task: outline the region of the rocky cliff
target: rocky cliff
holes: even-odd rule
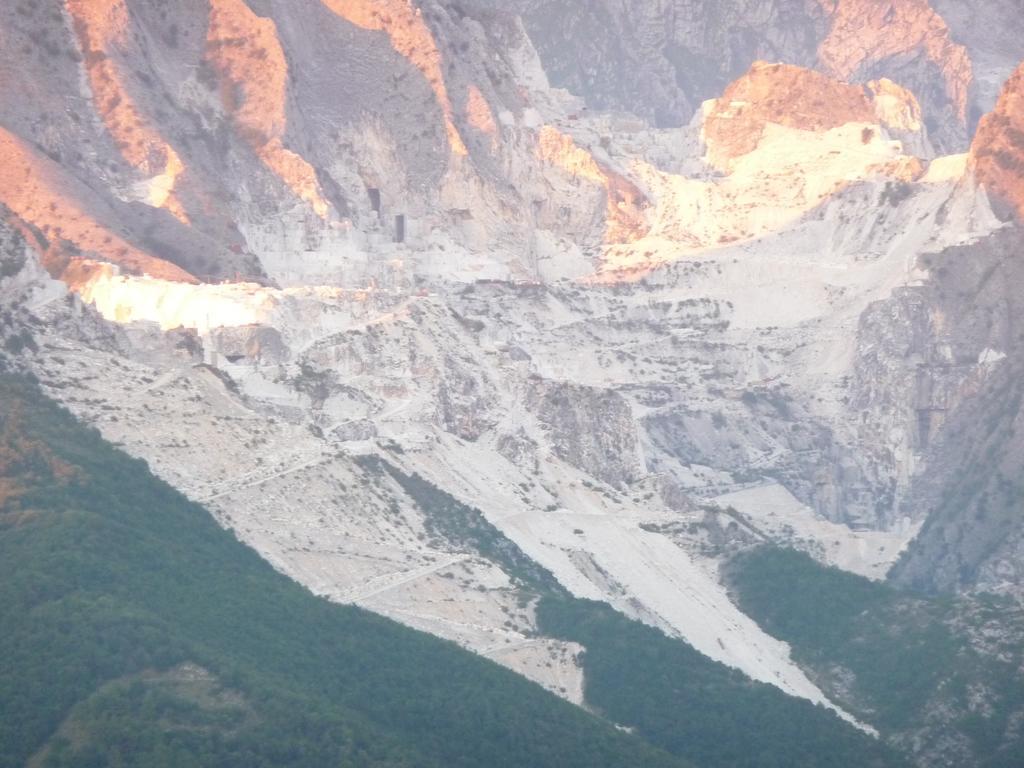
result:
[[[404,279],[394,260],[452,245],[489,256],[472,259],[469,269],[528,274],[534,270],[535,230],[593,245],[636,229],[643,195],[604,161],[598,176],[581,176],[547,152],[544,121],[517,80],[517,72],[535,65],[518,21],[507,15],[432,4],[291,3],[222,1],[206,4],[123,1],[109,5],[53,1],[4,9],[5,43],[3,77],[5,150],[15,165],[3,201],[13,213],[49,238],[138,274],[183,279],[243,278],[286,283],[315,279],[352,285]],[[37,177],[37,209],[26,210],[17,193],[26,183],[16,175]],[[76,208],[58,234],[56,189]],[[576,198],[571,216],[550,195],[553,186]],[[89,210],[80,210],[82,197],[89,197]]]
[[[1022,244],[1021,231],[1011,228],[972,246],[954,248],[926,259],[931,277],[924,285],[879,307],[889,318],[885,335],[903,339],[905,380],[903,407],[913,416],[911,439],[922,459],[899,506],[903,514],[924,520],[924,528],[894,570],[894,580],[928,590],[976,589],[1014,593],[1020,580],[1017,563],[1022,530],[1019,512],[1021,450],[1015,437],[1021,402],[1019,388],[1021,333],[1017,319],[1021,310],[1019,297],[1024,279],[1019,263]]]
[[[1019,61],[1019,38],[1023,24],[1011,1],[991,0],[979,4],[953,0],[892,2],[888,0],[732,0],[718,3],[652,0],[625,7],[608,1],[575,6],[541,0],[518,0],[512,5],[521,14],[553,83],[581,95],[595,108],[628,110],[666,126],[686,122],[703,100],[713,97],[758,59],[811,67],[843,80],[862,83],[885,77],[913,91],[921,101],[927,126],[940,151],[964,150],[979,116],[992,108],[1000,85]]]
[[[1024,57],[1024,35],[985,37],[956,3],[784,0],[559,3],[323,0],[125,0],[104,4],[50,0],[0,9],[1,293],[4,364],[34,372],[48,392],[210,510],[281,570],[328,598],[358,604],[455,641],[516,669],[576,702],[585,695],[576,644],[539,636],[531,593],[497,552],[446,531],[435,516],[456,513],[510,543],[575,597],[602,600],[758,680],[827,706],[829,700],[779,643],[738,610],[717,576],[723,558],[761,541],[781,543],[879,580],[919,532],[893,577],[922,588],[1021,592],[1013,518],[1019,275],[1020,230],[999,216],[1020,207],[1015,161],[1020,75],[1013,78],[965,155],[976,116],[995,104],[992,86]],[[977,9],[981,18],[999,17],[1002,1]]]
[[[994,111],[982,119],[971,147],[971,163],[977,180],[986,190],[999,210],[1005,215],[1024,221],[1024,65],[1008,79]]]

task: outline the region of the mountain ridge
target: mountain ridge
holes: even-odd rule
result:
[[[9,366],[35,374],[44,392],[138,458],[287,576],[334,602],[355,604],[488,657],[578,705],[592,705],[583,642],[545,632],[536,590],[517,576],[521,554],[574,600],[598,602],[746,678],[831,709],[857,728],[878,726],[800,655],[742,608],[722,577],[728,561],[756,546],[796,547],[819,562],[904,588],[1020,599],[1024,583],[1013,562],[1022,530],[1004,481],[1020,464],[1013,435],[982,433],[980,425],[1016,419],[1017,328],[1013,255],[1021,249],[1016,141],[1020,72],[1024,35],[1004,0],[985,0],[968,14],[960,0],[729,0],[714,7],[685,0],[580,6],[521,0],[503,9],[482,0],[365,3],[358,0],[120,1],[106,5],[48,0],[0,10],[6,45],[0,51],[0,147],[10,160],[0,172],[0,330]],[[420,500],[443,497],[444,525]],[[509,547],[480,547],[496,535]]]

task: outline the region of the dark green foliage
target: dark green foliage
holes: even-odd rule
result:
[[[0,489],[0,767],[19,766],[48,746],[41,762],[56,766],[446,766],[558,766],[677,766],[681,763],[560,700],[514,674],[454,646],[363,611],[318,599],[285,577],[215,524],[207,512],[152,476],[144,463],[126,457],[44,398],[30,381],[0,377]],[[171,677],[186,663],[208,672],[208,691],[154,682]]]
[[[438,546],[448,545],[459,551],[475,553],[501,566],[505,572],[536,593],[565,594],[563,590],[551,573],[535,562],[485,518],[481,512],[464,504],[417,474],[407,475],[385,461],[376,457],[363,457],[360,462],[367,470],[388,473],[416,503],[424,514],[425,527]]]
[[[1024,734],[1012,725],[1015,718],[1024,718],[1024,677],[1021,673],[1021,610],[997,599],[924,598],[817,563],[805,554],[765,547],[737,556],[726,574],[742,608],[770,633],[791,643],[796,659],[817,671],[825,685],[845,699],[844,705],[867,718],[894,741],[908,743],[907,736],[938,727],[943,739],[962,740],[978,766],[1016,766],[1024,752]]]
[[[772,686],[754,682],[741,673],[709,659],[687,645],[645,625],[630,620],[601,603],[544,598],[537,611],[542,631],[580,642],[587,648],[584,660],[587,702],[614,721],[631,727],[653,743],[703,766],[728,766],[734,768],[808,768],[894,766],[905,764],[895,754],[822,707],[788,696]]]
[[[389,473],[424,512],[428,532],[461,551],[473,551],[496,562],[541,597],[537,610],[538,627],[543,634],[581,642],[587,649],[583,657],[587,704],[617,724],[628,725],[650,742],[702,766],[806,768],[893,766],[903,764],[896,756],[825,709],[783,694],[775,687],[750,681],[744,674],[708,659],[691,647],[652,628],[626,618],[605,604],[571,598],[548,571],[537,565],[475,509],[466,506],[418,475],[407,475],[381,459],[369,457],[360,462],[369,470]]]
[[[859,691],[879,691],[868,706],[878,719],[895,728],[903,727],[930,691],[936,687],[948,669],[956,664],[959,648],[942,622],[940,607],[923,601],[904,601],[888,587],[837,569],[819,567],[810,557],[793,551],[764,548],[740,557],[732,574],[741,605],[770,633],[797,644],[801,656],[819,665],[833,657],[856,673]]]

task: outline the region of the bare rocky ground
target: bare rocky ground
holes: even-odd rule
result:
[[[975,393],[996,386],[1014,352],[1011,312],[993,294],[988,325],[940,295],[957,283],[938,269],[955,254],[997,260],[1020,244],[977,176],[977,155],[946,153],[967,149],[968,112],[994,106],[992,83],[1013,69],[1005,35],[990,45],[956,12],[946,28],[922,0],[907,51],[860,25],[849,31],[865,58],[839,56],[834,46],[857,11],[839,2],[832,20],[810,11],[806,39],[776,39],[769,24],[762,48],[790,65],[719,62],[700,88],[679,92],[667,121],[621,101],[623,91],[577,87],[577,73],[554,66],[550,42],[533,32],[545,4],[523,3],[526,21],[476,5],[381,3],[376,15],[360,2],[148,3],[132,0],[100,13],[87,3],[24,4],[6,12],[8,36],[33,54],[17,63],[3,46],[0,74],[18,69],[31,92],[0,91],[23,108],[3,115],[0,138],[11,162],[0,172],[4,243],[0,287],[7,347],[53,396],[211,512],[282,571],[329,599],[357,604],[460,643],[582,704],[581,647],[538,635],[530,590],[510,563],[446,533],[437,516],[462,504],[576,596],[599,599],[793,695],[828,701],[778,642],[735,607],[718,578],[720,563],[741,548],[766,541],[795,545],[827,563],[881,580],[930,516],[919,480],[951,466],[943,427]],[[957,585],[1020,593],[1008,548],[993,559],[984,547],[971,561],[986,577]],[[433,489],[425,502],[374,459]],[[806,96],[800,114],[786,114],[784,93]],[[672,47],[643,28],[643,51]],[[973,90],[963,55],[985,79]],[[771,21],[785,3],[761,3]],[[579,95],[550,86],[552,72]],[[948,41],[968,28],[966,47]]]

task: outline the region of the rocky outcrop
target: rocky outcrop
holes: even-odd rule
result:
[[[128,7],[123,0],[98,5],[80,0],[67,0],[67,10],[71,17],[96,111],[125,160],[145,177],[145,201],[154,207],[165,208],[183,223],[188,224],[188,216],[175,191],[177,180],[186,170],[178,153],[156,130],[148,116],[143,114],[131,93],[132,81],[137,79],[132,70],[132,59],[139,59],[138,38],[132,38]]]
[[[935,153],[928,138],[919,102],[911,91],[886,78],[867,82],[867,88],[871,95],[877,121],[886,128],[892,137],[900,140],[908,153],[923,158],[931,158]]]
[[[0,176],[0,200],[12,214],[32,230],[34,246],[45,256],[45,264],[54,276],[66,275],[71,284],[81,283],[83,260],[91,256],[119,265],[131,274],[149,274],[166,279],[190,282],[196,281],[187,271],[128,242],[117,233],[118,214],[111,208],[95,201],[86,186],[79,184],[55,163],[19,137],[0,127],[0,156],[3,160]]]
[[[628,402],[618,393],[570,383],[552,381],[536,378],[529,383],[525,403],[546,429],[553,450],[559,458],[614,487],[623,487],[638,477],[636,425]]]
[[[624,5],[608,1],[572,5],[551,0],[516,0],[511,6],[521,14],[553,83],[581,96],[594,108],[628,110],[664,127],[686,122],[704,100],[715,96],[759,59],[811,67],[844,81],[863,83],[885,77],[910,90],[921,103],[923,117],[939,151],[965,150],[978,117],[993,107],[994,88],[1024,56],[1019,7],[1010,0],[986,0],[968,5],[956,0],[808,0],[731,0],[717,3],[651,0]]]
[[[704,123],[704,132],[712,162],[719,167],[727,167],[730,160],[753,151],[760,141],[766,126],[770,123],[811,132],[822,132],[850,123],[875,123],[875,110],[863,88],[843,83],[811,70],[790,65],[755,62],[746,74],[731,84],[715,102]]]
[[[603,240],[608,243],[626,243],[634,241],[647,232],[644,210],[648,207],[647,199],[638,187],[628,179],[597,161],[591,152],[577,145],[572,137],[551,126],[543,126],[538,134],[537,155],[543,164],[557,170],[577,184],[581,182],[593,185],[604,200],[605,214]]]
[[[932,152],[922,120],[920,106],[911,92],[885,78],[861,86],[845,83],[810,69],[778,63],[755,62],[749,71],[728,86],[721,97],[713,101],[704,118],[703,131],[712,164],[722,170],[730,169],[734,159],[750,153],[758,146],[768,126],[773,125],[814,133],[821,133],[853,123],[863,124],[860,144],[867,145],[876,139],[877,126],[883,127],[892,137],[900,139],[908,153],[929,156]]]
[[[487,381],[475,368],[472,358],[461,358],[453,355],[446,355],[437,379],[437,395],[438,421],[446,430],[465,440],[475,441],[495,424],[494,408],[496,395]]]
[[[232,327],[219,327],[210,333],[210,342],[217,352],[230,362],[250,361],[254,364],[275,365],[285,363],[289,358],[290,352],[279,331],[271,326],[257,325],[245,325]]]
[[[949,150],[963,146],[968,138],[970,101],[974,77],[972,63],[966,48],[954,41],[949,27],[927,0],[906,0],[902,2],[890,2],[886,0],[818,0],[827,20],[828,32],[818,47],[818,61],[823,70],[843,80],[863,82],[884,75],[911,89],[921,99],[930,124],[930,132],[940,147]]]
[[[994,111],[982,119],[972,145],[970,162],[977,182],[983,186],[997,209],[1006,216],[1015,217],[1024,223],[1024,63],[1007,82]]]
[[[205,61],[217,73],[219,91],[223,107],[245,140],[265,165],[298,197],[310,205],[320,218],[328,216],[328,205],[321,192],[315,171],[306,159],[284,146],[283,141],[287,127],[287,100],[288,66],[273,20],[257,16],[242,0],[214,0],[211,5],[206,41]]]
[[[870,333],[862,321],[861,335],[872,350],[859,364],[860,395],[852,405],[866,409],[864,424],[878,424],[877,432],[863,431],[862,444],[890,450],[902,469],[897,478],[901,491],[894,507],[897,515],[924,522],[924,527],[892,574],[899,583],[934,591],[969,589],[1012,591],[1022,582],[1015,554],[1024,535],[1019,513],[1024,450],[1018,438],[1021,405],[1022,335],[1017,319],[1023,310],[1024,274],[1019,262],[1024,237],[1019,229],[1009,228],[978,243],[954,248],[925,259],[931,278],[919,288],[907,290],[872,308],[877,321]],[[878,407],[888,415],[880,421]]]

